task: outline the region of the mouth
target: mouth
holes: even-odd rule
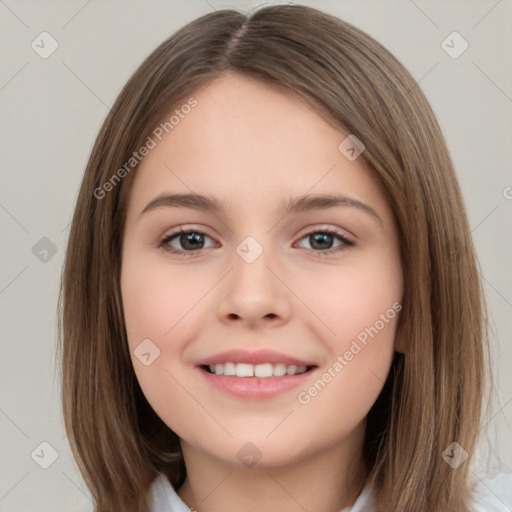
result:
[[[262,399],[270,398],[303,384],[318,367],[316,364],[269,350],[262,350],[255,352],[249,352],[245,350],[231,350],[201,361],[196,367],[211,388],[239,398]]]
[[[275,364],[271,363],[254,364],[244,363],[227,362],[208,365],[199,366],[205,371],[213,375],[218,375],[233,376],[241,378],[265,378],[291,376],[302,374],[312,370],[316,365],[300,365],[280,363]]]

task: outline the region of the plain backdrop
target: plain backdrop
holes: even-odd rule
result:
[[[87,1],[30,1],[0,0],[0,106],[1,110],[0,193],[1,260],[0,277],[1,347],[0,430],[1,434],[0,511],[92,511],[90,496],[72,457],[63,427],[57,374],[55,370],[56,310],[60,274],[75,200],[89,154],[100,127],[121,88],[143,59],[180,26],[209,11],[230,7],[248,9],[263,4],[256,2],[223,3],[215,0]],[[412,73],[429,99],[441,125],[457,169],[479,255],[491,315],[493,363],[498,391],[487,416],[488,442],[483,442],[475,471],[482,478],[512,467],[512,331],[511,327],[512,307],[512,150],[512,0],[448,1],[407,0],[387,1],[326,0],[297,2],[323,9],[363,29],[389,49]],[[468,48],[455,59],[452,54],[467,41]],[[455,38],[451,56],[442,44]],[[52,50],[51,44],[59,47],[45,59],[40,54]]]

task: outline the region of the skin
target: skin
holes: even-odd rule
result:
[[[391,210],[362,158],[350,161],[337,148],[347,135],[334,128],[302,101],[274,87],[235,74],[225,74],[194,94],[198,105],[144,158],[137,172],[129,198],[122,256],[121,291],[134,370],[146,398],[163,421],[180,436],[188,477],[178,492],[185,503],[199,511],[302,511],[331,512],[354,504],[367,476],[361,457],[366,415],[380,393],[392,361],[398,313],[306,405],[298,401],[297,394],[311,387],[350,347],[353,340],[402,298],[403,284],[397,233]],[[301,386],[262,401],[229,396],[209,385],[195,365],[202,359],[233,348],[271,349],[315,363],[318,367]],[[335,193],[360,200],[375,210],[380,220],[353,206],[340,206],[290,214],[279,213],[280,202],[297,196]],[[212,195],[229,208],[221,214],[180,207],[159,207],[140,215],[147,204],[162,192]],[[166,244],[190,257],[168,253],[159,243],[165,237],[181,227],[205,233],[197,250],[181,244],[179,235]],[[146,367],[133,352],[146,337],[160,349],[160,355]],[[252,236],[264,251],[249,264],[235,250],[247,236]],[[244,466],[236,454],[249,441],[261,452],[261,459],[251,468]],[[333,228],[354,242],[350,247],[335,237],[320,246],[309,235]],[[339,251],[321,255],[332,248]]]

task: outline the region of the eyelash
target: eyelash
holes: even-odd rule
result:
[[[309,232],[302,236],[300,240],[301,240],[313,234],[321,233],[333,235],[339,239],[342,243],[340,246],[325,250],[319,250],[309,249],[308,251],[312,252],[321,256],[328,256],[334,253],[340,252],[347,249],[349,247],[355,245],[354,242],[336,230],[327,228],[328,229],[320,229]],[[159,247],[172,254],[184,257],[191,257],[200,253],[205,249],[201,249],[194,251],[182,251],[171,248],[168,244],[175,238],[183,234],[191,234],[191,233],[203,235],[210,237],[205,233],[196,229],[180,229],[179,231],[169,234],[160,241]]]

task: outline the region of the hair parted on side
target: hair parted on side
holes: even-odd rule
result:
[[[63,271],[59,301],[59,354],[61,365],[63,417],[71,448],[94,500],[96,512],[141,512],[147,509],[147,493],[156,475],[163,471],[177,488],[186,476],[178,438],[154,412],[139,387],[128,350],[119,281],[127,199],[136,168],[100,200],[94,194],[131,156],[170,110],[224,72],[238,73],[299,96],[340,132],[356,135],[367,146],[362,157],[390,203],[398,229],[404,279],[404,299],[397,335],[405,350],[392,367],[388,384],[369,415],[364,452],[376,493],[379,512],[468,512],[471,495],[469,485],[470,462],[477,443],[486,377],[487,324],[486,309],[465,207],[445,140],[429,103],[412,76],[389,51],[359,28],[313,8],[299,5],[271,5],[247,15],[233,10],[221,10],[202,16],[181,28],[148,56],[125,85],[104,122],[91,153],[77,199]],[[469,453],[469,460],[455,471],[440,456],[450,443],[457,442]]]

